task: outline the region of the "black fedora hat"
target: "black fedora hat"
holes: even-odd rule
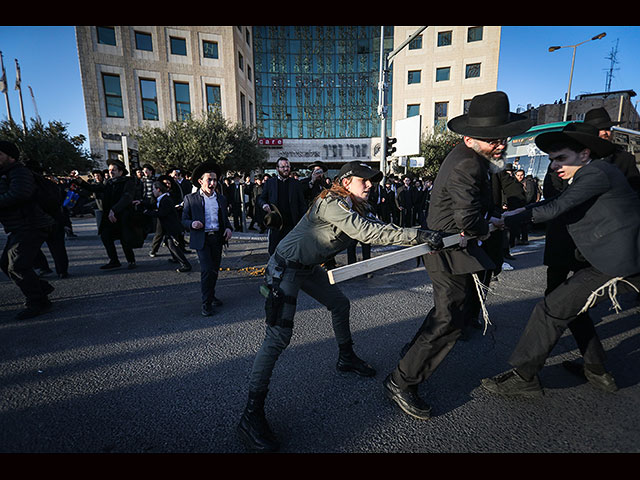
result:
[[[109,165],[114,165],[117,167],[126,175],[128,174],[128,171],[125,164],[121,161],[117,159],[111,159],[106,163]]]
[[[205,173],[214,172],[219,180],[220,176],[220,168],[215,162],[211,161],[207,161],[202,163],[195,167],[192,174],[192,180],[195,182],[199,180]]]
[[[496,91],[474,96],[470,103],[468,113],[451,119],[447,124],[449,129],[456,133],[473,138],[484,139],[505,138],[523,133],[532,126],[531,120],[523,115],[514,113],[509,111],[509,101],[507,95],[500,91]]]
[[[362,162],[358,161],[353,161],[343,165],[338,173],[337,178],[340,182],[344,178],[352,176],[360,177],[365,179],[369,179],[373,182],[378,182],[384,177],[381,171],[377,170]]]
[[[536,145],[543,151],[547,152],[557,144],[568,141],[577,143],[591,150],[592,153],[591,158],[598,158],[605,157],[611,154],[615,151],[616,147],[613,143],[603,139],[598,136],[598,130],[592,125],[581,122],[573,122],[568,124],[560,131],[544,133],[537,136],[535,140]]]
[[[607,129],[614,125],[618,125],[621,123],[612,121],[606,109],[602,107],[601,107],[590,110],[586,113],[583,122],[592,125],[599,130]]]
[[[314,161],[313,163],[309,164],[307,168],[312,170],[316,167],[318,167],[322,169],[324,173],[328,171],[328,167],[327,166],[324,162],[320,161]]]
[[[265,226],[269,228],[277,230],[281,230],[283,225],[283,221],[282,216],[278,208],[273,204],[269,204],[271,212],[266,214],[263,221]]]

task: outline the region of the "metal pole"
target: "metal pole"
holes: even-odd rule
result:
[[[9,122],[12,123],[12,117],[10,107],[10,103],[8,95],[8,85],[7,81],[5,68],[4,68],[2,52],[0,50],[0,62],[1,72],[5,97],[7,114]]]
[[[577,49],[577,45],[573,47],[572,63],[571,66],[569,83],[566,101],[565,105],[563,121],[567,121],[568,113],[568,108],[570,97],[571,88],[573,72],[574,68],[576,51]]]
[[[386,72],[388,67],[384,50],[384,26],[381,26],[380,51],[380,61],[379,84],[379,98],[378,113],[381,121],[380,130],[381,134],[380,153],[380,170],[386,178],[386,115],[387,111],[386,100]]]

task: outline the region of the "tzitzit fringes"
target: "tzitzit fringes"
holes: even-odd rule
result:
[[[484,327],[483,336],[486,332],[488,327],[491,323],[489,319],[488,312],[485,305],[485,300],[490,288],[483,284],[476,273],[472,273],[476,289],[481,306],[482,314],[484,321]]]
[[[591,294],[588,298],[586,303],[579,313],[580,315],[595,305],[598,297],[603,296],[607,292],[612,303],[612,307],[617,313],[622,309],[617,299],[617,283],[621,281],[627,283],[637,292],[640,290],[622,277],[614,277],[594,291]]]

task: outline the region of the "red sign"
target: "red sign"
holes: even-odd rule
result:
[[[283,143],[283,139],[281,138],[259,138],[258,140],[258,144],[262,146],[271,147],[282,147]]]

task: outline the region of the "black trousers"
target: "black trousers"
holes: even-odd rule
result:
[[[605,353],[592,321],[587,315],[578,315],[591,294],[612,278],[592,267],[587,267],[576,272],[569,278],[551,291],[535,306],[523,333],[509,360],[510,364],[518,370],[523,376],[532,377],[542,369],[549,355],[566,329],[570,326],[584,359],[585,364],[604,364]],[[638,288],[640,288],[640,273],[624,278]],[[629,285],[623,282],[617,282],[618,294],[633,290]],[[598,297],[596,303],[609,299],[607,294]]]
[[[122,239],[122,231],[120,235],[116,235],[116,227],[106,226],[101,230],[101,238],[107,254],[111,262],[119,262],[119,260],[114,241],[120,237],[120,243],[126,259],[129,263],[135,262],[135,257],[134,250],[128,245],[126,241]]]
[[[42,245],[52,229],[26,229],[16,232],[9,233],[5,247],[0,258],[0,269],[19,287],[26,299],[27,306],[40,304],[47,299],[47,291],[51,291],[51,286],[44,280],[39,278],[34,269],[34,262]]]
[[[371,258],[371,244],[366,244],[359,242],[357,242],[347,248],[347,254],[348,264],[357,263],[357,255],[356,251],[358,243],[361,245],[362,251],[362,260],[366,260]]]
[[[292,226],[283,225],[282,230],[273,229],[269,229],[268,236],[268,252],[270,256],[273,255],[278,244],[293,228]]]
[[[196,250],[201,268],[201,293],[202,303],[210,305],[215,295],[215,291],[221,262],[223,243],[222,237],[219,232],[209,234],[205,234],[205,242],[203,248]]]
[[[169,235],[165,235],[164,239],[171,256],[173,260],[177,261],[183,267],[190,267],[191,265],[186,257],[184,252],[181,247],[179,238]]]
[[[48,247],[54,262],[56,272],[58,275],[68,273],[69,260],[65,244],[65,233],[64,226],[60,223],[56,223],[55,227],[52,230],[47,237],[45,241]],[[46,270],[49,268],[47,259],[41,248],[37,255],[34,263],[34,267]]]
[[[471,274],[456,275],[445,272],[429,272],[433,287],[434,307],[430,310],[421,326],[410,343],[408,349],[392,374],[394,382],[402,389],[417,385],[430,377],[453,347],[460,336],[465,320],[466,301],[473,281]]]

